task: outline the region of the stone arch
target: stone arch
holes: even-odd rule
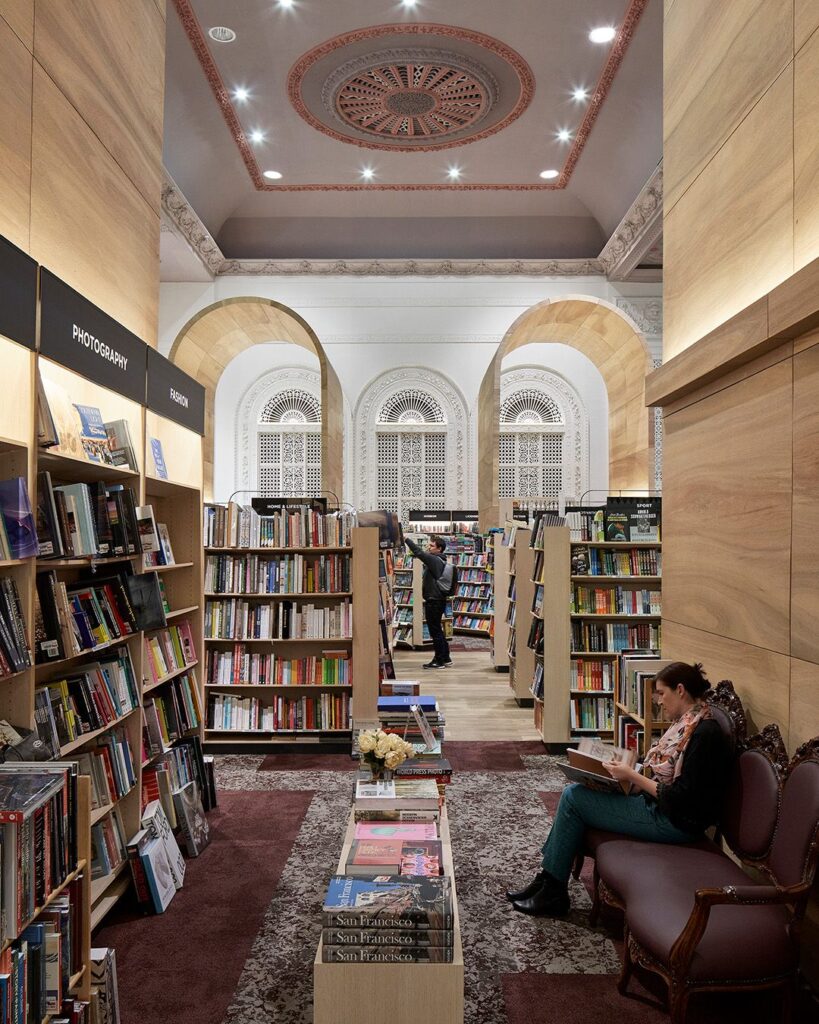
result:
[[[343,482],[343,397],[339,380],[316,334],[307,322],[292,309],[274,300],[256,296],[248,296],[221,300],[202,309],[183,326],[170,349],[169,358],[206,388],[204,463],[204,490],[206,499],[212,496],[214,460],[214,420],[216,387],[224,370],[235,356],[254,345],[278,341],[290,342],[314,354],[318,359],[320,368],[322,411],[322,488],[341,497]]]
[[[478,397],[478,495],[482,529],[497,525],[499,514],[498,483],[498,456],[501,367],[505,355],[529,343],[562,343],[581,352],[597,367],[605,383],[609,404],[609,489],[647,489],[653,477],[653,434],[651,418],[645,404],[645,379],[652,366],[651,355],[643,334],[625,313],[607,301],[589,296],[569,296],[557,299],[547,299],[529,308],[509,327],[485,373]]]

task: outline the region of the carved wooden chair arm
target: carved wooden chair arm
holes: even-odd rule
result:
[[[707,927],[711,908],[716,905],[741,906],[797,904],[807,896],[808,887],[804,885],[782,888],[771,885],[750,885],[736,886],[730,885],[715,889],[698,889],[695,893],[695,903],[685,927],[673,945],[670,954],[670,966],[676,976],[687,977],[693,955]]]

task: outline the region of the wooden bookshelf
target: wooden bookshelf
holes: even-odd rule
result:
[[[535,722],[545,743],[566,743],[570,738],[568,692],[569,688],[571,631],[569,614],[570,604],[570,530],[564,526],[551,526],[541,527],[539,518],[532,533],[533,574],[540,555],[540,572],[533,578],[533,589],[539,584],[543,584],[543,598],[540,615],[532,614],[533,623],[538,619],[542,622],[543,634],[542,652],[533,651],[535,662],[542,666],[543,678],[542,699],[535,701]]]
[[[379,560],[378,529],[373,527],[351,529],[352,543],[346,546],[306,546],[283,548],[206,547],[204,555],[276,554],[282,552],[305,555],[339,554],[350,556],[351,590],[342,592],[306,592],[236,595],[208,592],[205,601],[239,596],[241,600],[288,600],[305,604],[351,601],[352,633],[349,637],[242,639],[202,637],[205,654],[244,644],[252,645],[254,652],[290,657],[319,656],[325,651],[348,649],[351,654],[352,684],[224,684],[208,681],[207,661],[202,676],[204,682],[202,703],[205,713],[204,738],[206,749],[223,753],[255,742],[261,751],[282,744],[326,742],[337,745],[341,737],[351,737],[351,724],[344,728],[255,730],[219,729],[209,724],[208,701],[217,695],[228,696],[257,697],[264,706],[265,694],[270,699],[278,695],[297,697],[343,694],[351,698],[355,716],[362,719],[375,719],[379,686]]]
[[[396,964],[374,963],[322,963],[322,944],[320,940],[313,965],[314,999],[313,1024],[347,1024],[361,1017],[361,1005],[390,1007],[389,1013],[391,1024],[415,1024],[419,1021],[433,1021],[437,1024],[464,1024],[464,963],[451,840],[446,805],[442,808],[439,829],[442,846],[444,874],[451,878],[453,909],[454,947],[452,963],[410,963]],[[337,869],[337,874],[344,874],[355,829],[354,817],[351,811]]]
[[[619,746],[632,746],[636,749],[638,762],[643,760],[654,740],[671,724],[657,716],[654,700],[654,678],[657,672],[671,663],[669,659],[649,658],[636,655],[621,658],[615,685],[613,717],[614,741]],[[631,675],[635,675],[634,685],[631,685]],[[630,733],[634,744],[628,743]],[[637,678],[638,672],[642,678]]]
[[[509,648],[508,606],[509,600],[508,595],[510,583],[509,575],[510,565],[510,550],[506,543],[506,532],[497,532],[490,535],[494,553],[493,562],[494,566],[493,587],[494,626],[491,655],[495,672],[510,672]]]
[[[521,707],[533,707],[532,687],[535,665],[535,652],[527,643],[531,623],[535,586],[533,579],[535,553],[531,546],[531,530],[517,523],[507,524],[509,539],[508,553],[507,594],[507,624],[508,636],[509,684],[516,703]]]
[[[484,552],[478,552],[474,534],[454,535],[451,557],[458,570],[458,585],[451,602],[453,622],[453,632],[457,634],[484,637],[492,637],[495,616],[494,605],[494,548],[489,534],[485,538]],[[463,618],[475,620],[469,627],[458,621]],[[477,575],[480,579],[472,580],[464,579],[467,574]],[[468,611],[464,605],[478,606]],[[462,547],[454,548],[456,541]],[[471,542],[471,547],[462,538]]]
[[[393,621],[393,632],[396,646],[416,650],[433,647],[432,640],[428,637],[424,619],[423,586],[423,577],[424,565],[419,559],[413,558],[408,552],[396,559],[395,608],[395,617]],[[451,607],[448,602],[442,624],[446,638],[451,640],[453,633]],[[412,584],[411,599],[407,600],[408,595],[407,584],[411,578]],[[409,535],[416,541],[428,535],[425,534]],[[411,622],[401,622],[400,618],[411,617]],[[408,608],[412,612],[410,617],[407,613]]]

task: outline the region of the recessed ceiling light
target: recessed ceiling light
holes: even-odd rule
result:
[[[250,134],[250,141],[254,143],[259,143],[263,142],[265,138],[264,133],[260,130],[253,130]]]
[[[557,137],[560,142],[565,142],[569,141],[571,137],[571,132],[567,129],[560,129],[557,133]]]
[[[239,102],[246,102],[249,98],[249,92],[246,88],[242,87],[238,87],[234,90],[233,95],[234,99]]]
[[[294,3],[294,0],[278,0],[280,7],[287,9],[293,7]]]
[[[275,170],[267,170],[263,172],[263,176],[268,179],[273,180],[278,180],[283,177],[282,173]]]
[[[448,176],[451,180],[458,180],[461,175],[461,169],[456,166],[449,167],[447,172]]]
[[[403,6],[408,7],[406,8],[411,8],[415,6],[418,0],[401,0]]]
[[[366,180],[373,180],[375,173],[373,168],[368,166],[361,169],[361,176]]]
[[[208,34],[212,40],[222,43],[226,43],[233,42],[236,38],[236,32],[229,28],[224,26],[215,26],[210,28]]]
[[[606,43],[611,41],[616,36],[616,28],[609,26],[604,26],[593,29],[589,34],[590,41],[594,43]]]
[[[579,87],[573,90],[573,98],[577,101],[582,101],[586,99],[588,95],[588,92],[585,88]]]
[[[540,172],[540,178],[550,180],[559,177],[559,171],[554,169],[548,169]]]

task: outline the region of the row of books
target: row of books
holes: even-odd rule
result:
[[[573,730],[586,729],[609,731],[613,729],[614,706],[612,698],[571,697],[570,702],[570,725]]]
[[[535,661],[531,691],[534,698],[541,701],[543,700],[544,690],[544,666],[542,661]]]
[[[124,730],[116,729],[99,739],[93,749],[80,755],[77,759],[80,773],[90,777],[91,803],[92,809],[99,809],[114,804],[131,790],[136,783],[136,770],[132,751]]]
[[[452,606],[453,613],[464,612],[479,613],[483,615],[490,616],[493,614],[491,608],[487,608],[486,601],[470,600],[460,599],[457,597],[453,599]]]
[[[176,564],[169,532],[167,525],[156,521],[153,510],[151,505],[137,507],[137,519],[140,532],[140,538],[143,555],[143,568],[153,568],[159,566]]]
[[[313,555],[297,554],[273,558],[249,554],[244,556],[222,555],[208,555],[205,564],[205,591],[213,593],[279,594],[288,593],[329,593],[350,591],[351,587],[351,560],[349,554],[329,554]]]
[[[187,619],[163,629],[144,636],[144,660],[152,683],[156,683],[170,674],[191,665],[195,664],[197,657],[191,626]]]
[[[457,589],[456,597],[464,599],[474,598],[484,601],[492,601],[491,595],[487,595],[485,587],[474,584],[465,584],[461,583]]]
[[[0,577],[0,678],[23,671],[32,664],[31,652],[28,632],[22,610],[19,593],[15,580],[11,577]]]
[[[490,613],[478,616],[461,614],[455,614],[453,620],[453,628],[467,629],[471,631],[476,631],[489,633],[491,629],[492,618]]]
[[[617,667],[613,660],[573,659],[570,664],[570,685],[572,689],[579,690],[613,691],[617,672]]]
[[[205,811],[213,809],[216,805],[213,756],[204,756],[199,736],[195,734],[180,739],[169,749],[144,768],[142,777],[143,793],[142,808],[155,799],[160,799],[171,824],[175,828],[175,809],[172,803],[172,794],[190,783],[195,783]]]
[[[68,558],[85,556],[100,557],[128,556],[142,553],[142,546],[137,498],[133,489],[128,484],[96,482],[54,485],[49,471],[40,471],[37,476],[38,495],[37,508],[38,557]]]
[[[206,547],[268,548],[313,547],[327,546],[334,547],[351,546],[351,530],[357,524],[354,513],[341,512],[324,514],[309,507],[285,507],[273,515],[259,515],[252,507],[230,502],[225,505],[205,505],[203,523],[204,542]]]
[[[151,693],[144,703],[145,728],[147,739],[146,748],[149,758],[164,752],[176,741],[199,729],[202,722],[202,717],[196,680],[192,673],[186,673],[167,682],[157,694]]]
[[[136,470],[138,463],[128,423],[122,419],[105,422],[98,407],[71,402],[67,391],[55,381],[38,373],[38,442],[41,447],[60,446],[63,454],[97,463]]]
[[[35,717],[41,737],[54,753],[86,734],[100,730],[122,718],[139,706],[139,693],[136,678],[128,649],[123,647],[94,662],[85,664],[62,679],[51,681],[35,691]]]
[[[483,584],[485,588],[492,585],[493,577],[491,573],[485,569],[458,569],[458,578],[459,584],[464,583]]]
[[[577,576],[608,576],[623,577],[660,576],[662,572],[662,552],[655,548],[631,548],[626,550],[573,547],[571,555],[571,574]]]
[[[653,623],[630,624],[626,623],[596,623],[575,621],[571,623],[572,631],[572,650],[586,652],[619,652],[626,649],[661,649],[661,624]]]
[[[605,504],[584,507],[578,506],[567,506],[565,514],[566,524],[571,529],[571,540],[598,542],[636,541],[659,542],[660,537],[662,501],[660,497],[629,497],[609,496]]]
[[[352,604],[348,599],[331,606],[304,605],[286,601],[280,601],[263,604],[235,598],[221,600],[207,599],[205,610],[205,636],[209,639],[346,639],[352,635]]]
[[[280,658],[272,654],[250,653],[245,645],[237,644],[232,651],[207,650],[205,683],[215,685],[352,685],[352,664],[349,650],[330,651],[325,649],[321,656],[311,656],[295,659]]]
[[[0,560],[15,560],[37,556],[39,549],[39,544],[26,481],[21,477],[14,477],[0,481]]]
[[[275,697],[269,702],[264,702],[254,697],[243,698],[227,694],[211,694],[208,703],[207,728],[214,731],[261,732],[327,731],[346,730],[350,729],[352,698],[347,692],[340,694],[323,693],[317,696],[289,697]]]
[[[538,617],[542,617],[542,611],[544,595],[544,585],[540,583],[535,586],[533,597],[532,610],[532,614]]]
[[[91,826],[91,845],[92,851],[91,876],[93,880],[107,877],[117,870],[126,860],[126,835],[119,808],[115,806],[111,812]]]
[[[157,913],[163,913],[184,883],[186,864],[161,801],[157,799],[148,803],[142,814],[140,830],[127,841],[126,854],[132,874],[137,901],[143,909]],[[209,828],[194,782],[179,791],[179,807],[181,822],[181,834],[185,839],[189,855],[196,856],[209,842]],[[189,803],[185,803],[183,792],[187,794]]]
[[[572,600],[571,609],[573,613],[584,614],[634,614],[661,615],[661,594],[660,590],[629,589],[618,586],[606,588],[592,588],[576,585],[572,589]]]

